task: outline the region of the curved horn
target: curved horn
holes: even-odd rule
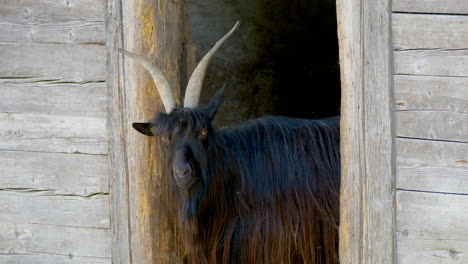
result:
[[[175,102],[174,97],[172,91],[168,82],[159,68],[151,63],[151,62],[142,56],[136,54],[123,49],[119,49],[120,52],[128,56],[133,59],[146,69],[149,72],[153,79],[153,81],[157,88],[161,99],[165,109],[167,113],[170,113],[175,106]]]
[[[239,21],[237,21],[233,28],[220,39],[212,48],[202,59],[197,66],[193,72],[188,83],[186,90],[184,101],[184,107],[191,108],[197,107],[199,100],[200,95],[204,77],[209,63],[211,59],[216,52],[219,48],[231,35],[239,26]]]

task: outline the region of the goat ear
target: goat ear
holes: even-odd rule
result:
[[[151,123],[133,123],[132,125],[134,129],[135,129],[142,134],[148,136],[154,136],[154,132],[153,134],[154,128]]]
[[[210,101],[207,107],[208,114],[211,120],[213,120],[216,113],[221,105],[223,101],[223,97],[226,84],[223,85],[223,86]]]

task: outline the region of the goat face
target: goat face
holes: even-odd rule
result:
[[[170,114],[160,113],[155,117],[151,123],[133,123],[133,127],[139,132],[145,135],[158,137],[162,144],[166,158],[166,165],[168,169],[178,187],[189,192],[204,184],[209,180],[206,178],[207,158],[207,149],[209,145],[213,130],[211,123],[218,109],[222,102],[222,98],[224,91],[224,86],[211,100],[208,105],[194,108],[185,108],[177,107]]]
[[[158,114],[152,123],[134,123],[133,127],[142,134],[149,136],[157,135],[170,146],[166,149],[165,156],[169,158],[170,162],[165,166],[171,169],[171,173],[179,187],[189,190],[203,181],[204,169],[206,166],[206,148],[209,142],[211,127],[211,123],[221,103],[224,87],[216,94],[207,106],[202,107],[198,107],[198,103],[203,81],[209,62],[216,52],[221,46],[239,26],[238,21],[231,30],[223,36],[203,58],[197,66],[192,74],[187,86],[184,101],[184,107],[177,107],[174,96],[167,80],[160,69],[145,58],[131,52],[120,49],[123,54],[133,59],[146,69],[152,76],[159,93],[166,112]]]

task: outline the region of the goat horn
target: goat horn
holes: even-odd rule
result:
[[[209,63],[213,56],[220,47],[231,35],[239,26],[239,21],[237,21],[233,28],[220,39],[202,59],[197,66],[193,72],[188,83],[186,90],[184,101],[184,107],[188,108],[192,108],[197,107],[199,100],[200,95],[204,77]]]
[[[136,61],[148,71],[152,77],[155,85],[158,90],[159,94],[165,109],[167,113],[170,113],[175,106],[175,102],[173,94],[169,84],[167,80],[164,76],[161,70],[156,66],[152,64],[149,60],[144,57],[131,52],[127,51],[123,49],[119,49],[120,52],[128,56]]]

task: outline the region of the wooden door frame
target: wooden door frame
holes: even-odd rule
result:
[[[158,222],[159,209],[154,206],[160,194],[158,187],[160,176],[156,169],[158,158],[155,154],[155,143],[153,137],[145,137],[134,131],[131,122],[145,122],[151,120],[156,113],[162,110],[159,95],[150,75],[141,66],[121,55],[117,49],[122,48],[145,56],[161,68],[172,88],[176,102],[180,100],[181,64],[183,44],[187,41],[186,14],[187,0],[107,0],[106,30],[108,103],[109,162],[111,198],[112,252],[112,262],[120,264],[153,263],[175,263],[177,258],[174,253],[172,233],[166,227],[165,223]]]
[[[341,263],[365,264],[378,263],[395,263],[395,183],[393,97],[393,70],[391,32],[391,0],[337,0],[337,11],[339,36],[342,91],[341,124],[342,186],[341,191],[340,255]],[[116,50],[124,45],[121,0],[108,0],[107,19],[107,82],[109,89],[109,102],[108,127],[109,133],[112,210],[111,214],[113,235],[112,252],[113,263],[132,264],[132,249],[130,217],[129,176],[125,134],[126,130],[122,84],[123,66],[122,57]]]
[[[121,0],[107,0],[106,20],[107,77],[106,81],[108,88],[108,104],[107,125],[109,141],[109,160],[111,211],[112,246],[111,250],[112,258],[112,263],[127,264],[131,264],[131,248],[129,202],[129,182],[127,165],[127,153],[125,141],[124,126],[124,119],[122,93],[122,87],[123,63],[122,56],[117,50],[123,46],[122,5]]]
[[[341,163],[340,232],[340,259],[342,264],[375,264],[396,263],[395,225],[395,183],[393,87],[393,69],[391,31],[391,0],[337,0],[337,10],[342,91],[341,118]]]

